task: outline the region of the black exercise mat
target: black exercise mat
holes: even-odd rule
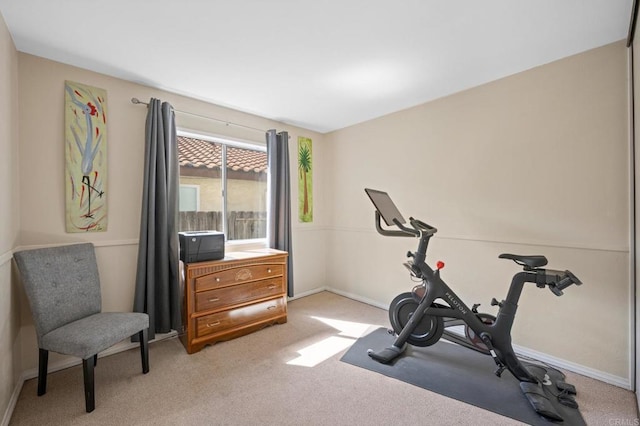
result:
[[[506,369],[500,378],[494,374],[496,366],[492,358],[472,350],[445,341],[441,341],[432,346],[422,348],[409,345],[403,355],[390,364],[382,364],[370,358],[367,354],[367,349],[371,348],[377,350],[390,346],[395,338],[382,327],[358,339],[344,355],[341,361],[379,373],[499,414],[533,425],[546,425],[557,424],[577,426],[586,425],[579,411],[560,404],[550,392],[558,393],[555,382],[564,378],[563,374],[555,369],[524,362],[531,373],[538,377],[544,377],[544,367],[553,384],[549,386],[543,386],[545,392],[556,409],[565,420],[561,423],[554,423],[536,413],[521,390],[519,381]]]

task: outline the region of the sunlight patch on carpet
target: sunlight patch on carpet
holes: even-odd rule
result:
[[[289,365],[295,365],[309,367],[313,367],[352,345],[355,341],[355,339],[346,338],[335,336],[331,336],[311,345],[308,346],[299,351],[300,356],[286,363]]]
[[[323,339],[298,350],[299,356],[292,360],[287,362],[288,365],[293,365],[309,367],[313,367],[351,346],[359,338],[381,326],[377,325],[312,316],[312,318],[330,326],[336,330],[337,334]]]
[[[354,322],[321,317],[313,316],[310,318],[312,318],[322,322],[334,328],[340,332],[339,335],[356,339],[381,326],[371,324]]]

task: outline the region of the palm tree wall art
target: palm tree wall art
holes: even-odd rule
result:
[[[312,139],[304,137],[298,137],[298,201],[298,216],[300,222],[313,222],[313,184],[312,161]]]

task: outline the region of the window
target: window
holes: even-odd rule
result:
[[[178,153],[180,169],[179,231],[193,231],[214,230],[224,232],[228,241],[266,238],[267,168],[266,147],[203,135],[178,131]]]
[[[199,198],[200,194],[200,186],[196,185],[180,184],[179,193],[179,212],[188,211],[199,211],[200,202]]]

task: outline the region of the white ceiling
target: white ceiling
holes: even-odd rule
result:
[[[0,11],[19,51],[140,83],[324,133],[397,111],[627,37],[633,0],[257,0],[100,0],[0,0]]]

